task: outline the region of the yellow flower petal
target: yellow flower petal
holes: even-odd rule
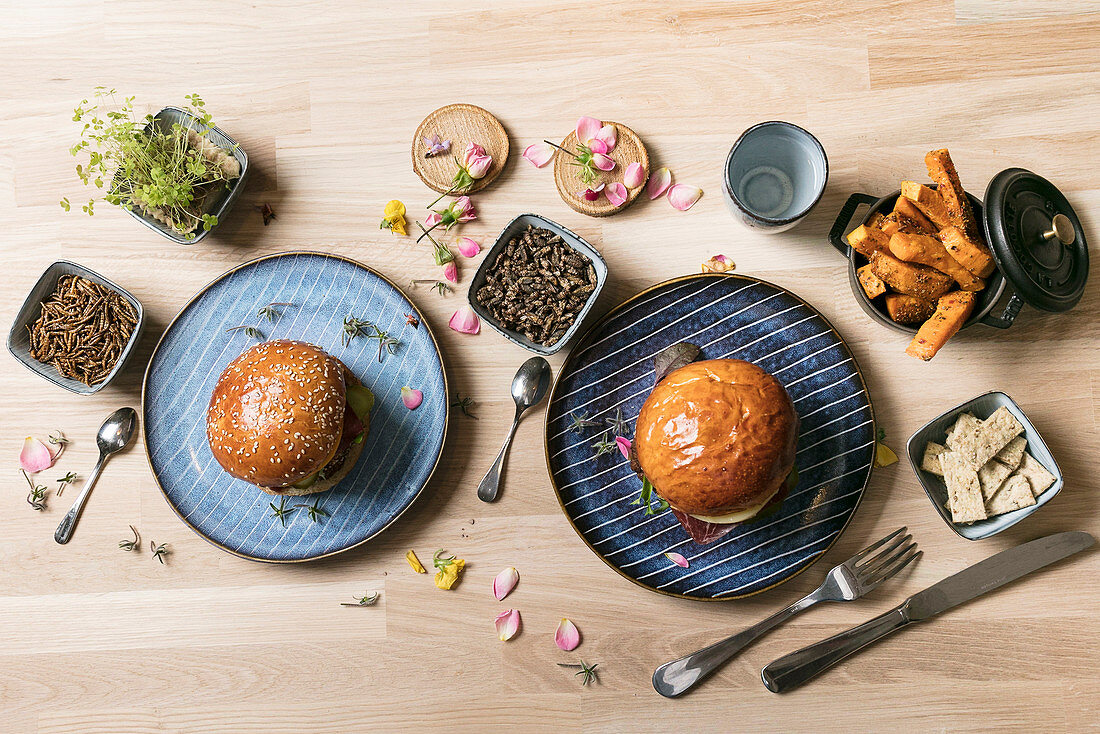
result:
[[[403,216],[398,216],[390,220],[390,225],[389,229],[393,232],[402,235],[407,235],[407,223]]]
[[[385,205],[384,212],[384,217],[392,221],[396,218],[403,218],[406,212],[405,204],[398,200],[391,200]]]
[[[419,574],[426,574],[427,572],[413,550],[409,550],[406,555],[406,559],[414,571]]]
[[[880,468],[888,466],[898,462],[899,460],[895,452],[883,443],[876,443],[875,466]]]
[[[456,559],[437,572],[435,576],[435,585],[439,588],[445,590],[451,589],[458,579],[459,575],[463,571],[465,563],[464,559]]]

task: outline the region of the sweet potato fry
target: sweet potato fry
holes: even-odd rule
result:
[[[970,239],[960,228],[953,226],[942,228],[938,235],[945,248],[956,261],[976,276],[985,278],[991,275],[995,269],[995,263],[989,250],[981,241]]]
[[[973,210],[959,179],[953,162],[947,149],[938,149],[925,154],[925,162],[929,176],[938,186],[937,190],[945,204],[953,225],[962,230],[972,241],[981,242],[982,237],[976,221]]]
[[[890,318],[894,321],[901,324],[920,324],[932,316],[936,308],[936,302],[904,294],[891,293],[886,295],[885,302]]]
[[[873,228],[880,228],[885,216],[880,212],[873,212],[868,219],[866,226]]]
[[[888,236],[898,232],[900,228],[898,216],[897,212],[891,212],[890,214],[884,217],[878,228]]]
[[[946,205],[938,192],[924,185],[910,181],[902,181],[902,196],[912,201],[921,212],[938,228],[942,228],[954,224]]]
[[[889,237],[880,230],[869,227],[865,225],[861,225],[848,234],[847,239],[850,246],[865,257],[869,258],[874,251],[886,251]]]
[[[962,326],[974,310],[977,298],[973,292],[961,291],[953,291],[939,299],[934,314],[921,326],[906,350],[907,354],[926,361],[930,360]]]
[[[938,230],[911,200],[904,196],[899,196],[894,207],[894,212],[898,214],[899,220],[908,219],[918,228],[918,233],[933,234]]]
[[[984,281],[976,276],[960,264],[950,255],[941,241],[934,237],[926,235],[896,233],[889,239],[889,250],[895,257],[908,262],[914,262],[929,266],[952,277],[964,291],[979,291],[985,287]]]
[[[954,285],[954,279],[950,276],[926,266],[904,262],[887,253],[875,251],[870,258],[871,270],[894,290],[903,293],[933,301],[945,293]]]
[[[857,269],[857,278],[866,295],[872,300],[887,291],[886,285],[873,271],[869,264]]]

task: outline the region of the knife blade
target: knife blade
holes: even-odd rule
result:
[[[902,606],[906,608],[911,621],[920,621],[933,616],[1091,546],[1096,541],[1089,533],[1078,531],[1070,531],[1047,536],[1004,550],[957,573],[908,598]]]
[[[856,627],[775,660],[761,671],[762,680],[768,689],[777,693],[792,689],[804,683],[850,655],[901,628],[915,622],[925,620],[1039,569],[1086,549],[1095,543],[1095,538],[1086,532],[1070,531],[1043,537],[1000,552],[957,573],[908,598],[895,608]]]

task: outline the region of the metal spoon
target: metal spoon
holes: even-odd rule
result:
[[[492,502],[497,498],[500,476],[504,460],[522,415],[525,411],[539,403],[546,394],[550,386],[552,374],[550,364],[543,357],[533,357],[520,366],[512,382],[511,393],[516,405],[516,411],[513,423],[499,454],[478,487],[478,498],[486,502]]]
[[[108,457],[126,447],[134,435],[137,423],[137,415],[133,408],[124,407],[111,414],[102,425],[97,434],[97,443],[100,453],[97,463],[83,486],[82,490],[75,503],[62,520],[54,535],[55,541],[60,544],[65,544],[71,539],[72,533],[95,482]]]

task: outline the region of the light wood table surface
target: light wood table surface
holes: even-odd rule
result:
[[[1073,312],[1049,315],[1027,308],[1008,332],[975,326],[926,365],[902,354],[908,340],[866,318],[850,294],[843,259],[826,243],[825,232],[850,192],[888,193],[901,178],[922,177],[925,150],[950,146],[965,185],[980,196],[995,172],[1017,165],[1049,177],[1075,205],[1094,248],[1100,241],[1100,3],[993,0],[662,2],[217,2],[9,0],[0,14],[0,245],[5,329],[40,271],[59,257],[79,261],[131,290],[146,306],[149,327],[123,377],[93,398],[70,396],[3,356],[0,448],[8,466],[0,513],[0,730],[18,732],[572,731],[597,732],[1097,730],[1100,713],[1100,553],[1085,554],[886,640],[793,694],[775,697],[758,680],[766,662],[882,612],[901,598],[994,552],[1047,533],[1070,529],[1100,532],[1100,320],[1096,277]],[[598,312],[721,251],[743,272],[789,287],[823,312],[846,337],[867,377],[877,415],[896,451],[922,422],[980,392],[1001,388],[1016,399],[1046,438],[1067,477],[1063,493],[1027,521],[989,541],[965,542],[944,526],[905,463],[876,471],[853,523],[815,567],[784,586],[746,600],[711,605],[659,596],[619,578],[588,550],[563,517],[545,472],[541,409],[523,421],[496,505],[481,504],[474,491],[512,419],[508,382],[527,354],[488,331],[474,338],[445,328],[475,267],[462,261],[460,291],[444,299],[426,291],[412,293],[441,342],[453,387],[475,398],[477,421],[455,415],[441,466],[421,500],[394,527],[362,548],[322,562],[282,566],[256,564],[219,552],[178,521],[158,490],[139,445],[111,461],[70,544],[58,547],[51,536],[75,489],[38,514],[27,507],[16,458],[23,436],[62,429],[74,442],[53,473],[91,469],[96,426],[116,406],[139,406],[143,368],[164,326],[193,293],[227,268],[262,254],[309,247],[356,258],[401,282],[436,275],[427,249],[377,229],[384,202],[398,197],[415,210],[435,197],[411,172],[408,145],[418,122],[437,106],[461,100],[496,113],[511,135],[512,159],[500,178],[476,198],[480,218],[461,232],[488,240],[517,212],[539,212],[573,229],[601,249],[612,272]],[[220,125],[247,149],[255,174],[228,220],[197,247],[175,246],[104,204],[93,219],[59,210],[59,197],[82,198],[67,150],[78,134],[70,110],[99,84],[116,87],[153,110],[199,91]],[[536,170],[518,156],[529,142],[566,134],[581,114],[623,121],[643,136],[653,162],[707,193],[688,214],[646,199],[609,220],[585,218],[557,198],[550,169]],[[903,523],[927,553],[914,571],[859,603],[817,609],[761,641],[692,696],[669,702],[649,686],[654,666],[749,624],[812,589],[829,567]],[[721,172],[726,153],[741,130],[767,118],[793,121],[819,136],[832,163],[828,191],[808,220],[789,233],[767,237],[739,227],[721,200]],[[470,562],[462,586],[445,593],[409,570],[402,555],[411,547],[424,559],[444,547]],[[130,524],[173,551],[166,566],[116,548]],[[497,641],[491,619],[506,605],[522,609],[524,632],[509,644]],[[554,647],[552,630],[564,615],[581,627],[585,642],[571,655]],[[491,598],[490,579],[508,564],[519,568],[523,581],[504,604]],[[556,661],[599,662],[600,684],[583,688]],[[338,603],[375,588],[383,593],[375,608],[343,609]],[[267,228],[254,207],[266,201],[278,214]]]

